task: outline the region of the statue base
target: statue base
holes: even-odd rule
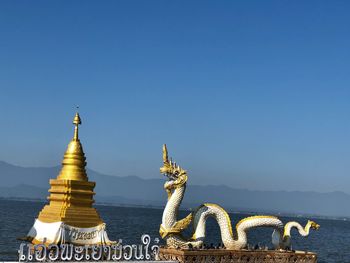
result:
[[[296,251],[263,250],[237,250],[215,249],[192,249],[194,250],[185,249],[159,248],[159,260],[166,261],[176,261],[180,263],[239,263],[247,262],[276,263],[288,263],[290,262],[297,263],[301,262],[306,263],[317,263],[317,254],[312,252]]]

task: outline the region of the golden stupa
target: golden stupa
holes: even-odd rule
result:
[[[39,214],[38,219],[42,222],[46,223],[61,222],[74,227],[85,228],[94,227],[103,223],[96,209],[92,207],[94,193],[95,182],[89,182],[86,170],[86,160],[82,145],[79,139],[78,132],[79,126],[81,122],[80,116],[77,112],[72,123],[75,125],[73,138],[70,143],[69,143],[62,162],[62,167],[60,172],[56,179],[50,179],[50,195],[48,198],[49,204],[45,206]]]
[[[69,144],[63,158],[61,171],[56,179],[50,179],[51,186],[49,190],[50,194],[48,198],[49,204],[45,206],[39,214],[28,234],[23,239],[31,242],[35,244],[41,243],[47,245],[51,244],[68,243],[79,245],[112,244],[116,242],[109,240],[106,230],[106,226],[100,217],[96,209],[92,207],[94,193],[95,182],[89,182],[86,170],[86,158],[78,135],[78,131],[81,120],[77,112],[72,123],[75,125],[73,138]]]

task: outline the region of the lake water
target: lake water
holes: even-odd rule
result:
[[[150,234],[152,238],[159,237],[158,231],[161,221],[162,213],[162,209],[140,208],[132,208],[96,205],[101,216],[106,223],[109,237],[112,241],[122,239],[124,244],[139,244],[141,235],[145,233]],[[300,237],[296,230],[292,232],[293,244],[293,248],[299,250],[306,250],[316,252],[319,258],[318,262],[329,263],[337,262],[340,263],[350,263],[350,221],[318,219],[308,218],[320,224],[321,228],[317,231],[312,231],[308,238]],[[33,224],[35,218],[44,205],[44,202],[15,201],[0,200],[0,261],[7,260],[17,260],[17,251],[21,242],[15,239],[26,235]],[[252,245],[258,244],[271,246],[271,229],[257,229],[249,232],[248,237],[249,243]],[[220,242],[219,229],[214,219],[209,219],[207,226],[208,239],[206,243],[212,243],[217,244]],[[307,218],[298,218],[280,217],[284,223],[294,220],[298,221],[303,225],[307,222]],[[233,226],[242,218],[248,216],[244,214],[230,214]],[[180,212],[181,218],[189,213],[185,211]]]

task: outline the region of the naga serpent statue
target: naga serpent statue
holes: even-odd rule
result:
[[[165,240],[168,247],[177,248],[186,248],[193,247],[198,248],[203,245],[206,234],[206,220],[210,217],[214,217],[220,228],[222,242],[227,249],[237,250],[247,247],[247,230],[259,227],[271,227],[275,229],[277,233],[283,233],[283,223],[276,216],[267,216],[263,215],[247,217],[238,222],[234,233],[231,225],[231,221],[227,212],[219,205],[207,203],[200,206],[181,221],[177,219],[178,211],[185,193],[187,179],[188,179],[186,171],[184,170],[174,162],[169,161],[166,145],[163,145],[163,167],[160,168],[160,172],[165,175],[168,179],[164,185],[164,187],[168,195],[168,200],[162,216],[162,223],[159,232],[161,236]],[[187,239],[182,236],[182,232],[192,223],[193,225],[193,234],[191,238]]]
[[[222,242],[227,249],[241,249],[247,247],[247,230],[259,227],[273,227],[272,242],[276,249],[291,249],[291,229],[296,228],[299,232],[299,234],[305,237],[309,235],[310,228],[316,230],[321,226],[313,221],[309,220],[304,229],[298,222],[289,222],[283,227],[281,220],[274,216],[264,215],[253,216],[245,218],[238,222],[234,233],[231,225],[231,221],[229,215],[223,208],[216,204],[205,203],[200,206],[186,217],[177,221],[178,211],[185,193],[187,180],[187,172],[171,160],[169,161],[166,145],[163,145],[163,167],[160,168],[160,172],[166,176],[169,180],[163,185],[168,195],[168,201],[164,210],[159,232],[162,238],[165,239],[168,247],[178,248],[201,247],[204,243],[206,227],[206,221],[208,217],[214,217],[220,228]],[[193,223],[193,234],[191,238],[187,239],[181,233]]]
[[[320,227],[320,225],[313,221],[309,220],[308,221],[304,228],[297,222],[293,221],[287,223],[284,228],[283,237],[282,236],[280,231],[274,230],[273,234],[272,235],[272,242],[275,248],[278,249],[283,249],[290,250],[291,248],[291,229],[296,228],[301,236],[306,237],[309,235],[310,229],[318,230]]]

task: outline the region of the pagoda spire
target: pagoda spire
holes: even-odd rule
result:
[[[78,139],[79,141],[78,133],[78,129],[79,127],[77,126],[81,125],[81,120],[80,116],[78,112],[76,112],[76,114],[74,118],[73,123],[75,125],[74,134],[73,140],[77,141]]]
[[[81,119],[79,113],[77,112],[73,120],[73,124],[75,125],[74,130],[74,134],[73,138],[68,145],[67,149],[64,155],[62,163],[62,168],[57,178],[58,179],[74,180],[83,181],[88,181],[88,179],[85,168],[86,164],[86,159],[81,142],[80,142],[78,134],[79,129],[79,125],[81,125]]]

